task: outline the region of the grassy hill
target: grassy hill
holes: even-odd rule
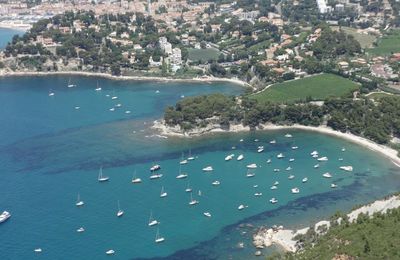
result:
[[[360,87],[357,84],[349,80],[339,76],[331,74],[319,74],[319,75],[308,77],[301,79],[275,84],[263,91],[252,96],[260,101],[285,102],[291,102],[303,100],[310,98],[314,100],[322,100],[331,96],[335,97],[347,95]]]
[[[389,55],[392,53],[400,52],[400,30],[392,30],[388,35],[384,36],[380,39],[378,40],[377,47],[373,48],[367,50],[368,53],[375,55]]]

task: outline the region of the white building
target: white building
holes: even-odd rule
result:
[[[182,64],[182,56],[181,49],[177,48],[174,48],[172,51],[171,59],[171,63],[173,64],[180,65]]]
[[[167,55],[171,55],[172,53],[172,44],[168,42],[167,38],[165,37],[160,37],[159,39],[159,43],[160,47]]]

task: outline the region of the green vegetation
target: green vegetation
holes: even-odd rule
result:
[[[367,51],[372,54],[375,55],[389,55],[393,53],[400,52],[400,30],[392,30],[386,35],[379,39],[375,48],[368,49]]]
[[[363,49],[372,47],[372,46],[376,39],[376,36],[368,34],[359,33],[358,34],[357,29],[350,27],[340,27],[340,31],[341,30],[345,33],[353,36],[356,41],[358,41]],[[339,27],[332,27],[332,29],[336,31],[339,30]]]
[[[376,214],[371,218],[365,215],[361,214],[355,223],[349,223],[345,218],[343,224],[333,226],[325,235],[319,236],[316,233],[304,235],[301,239],[304,244],[304,250],[296,254],[276,255],[270,257],[267,259],[333,259],[341,254],[342,258],[336,259],[363,259],[367,260],[384,259],[400,259],[400,237],[397,232],[400,228],[400,209],[393,209],[384,214]]]
[[[371,99],[378,100],[385,97],[391,96],[391,93],[382,92],[380,93],[373,93],[367,96],[367,97]]]
[[[345,96],[350,94],[360,87],[355,83],[342,77],[332,74],[322,74],[297,80],[275,84],[263,91],[253,96],[255,98],[260,101],[285,102],[291,102],[303,100],[322,100],[331,97],[338,97]]]
[[[211,60],[217,60],[220,54],[220,52],[218,49],[212,48],[209,48],[205,49],[189,49],[189,59],[193,61],[203,61],[203,62]]]

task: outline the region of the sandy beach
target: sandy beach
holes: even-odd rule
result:
[[[188,79],[182,78],[163,77],[147,76],[115,76],[110,74],[104,73],[91,72],[77,71],[66,71],[44,72],[27,72],[23,71],[19,72],[0,71],[0,77],[25,76],[40,76],[63,75],[72,75],[92,77],[100,77],[109,79],[114,80],[121,80],[144,81],[172,82],[202,82],[200,83],[209,82],[227,82],[238,85],[246,87],[252,87],[248,83],[235,78],[224,78],[212,77],[208,76],[206,77],[186,78]]]
[[[323,134],[327,134],[333,136],[344,139],[363,146],[369,149],[379,153],[390,159],[397,167],[400,167],[400,159],[397,151],[387,146],[378,144],[372,141],[362,137],[353,134],[348,132],[344,133],[334,130],[326,126],[322,126],[316,127],[293,124],[295,125],[282,125],[264,124],[257,127],[256,130],[264,130],[262,131],[273,130],[298,129],[308,131],[318,132]],[[193,131],[182,133],[179,127],[171,127],[167,126],[160,121],[154,121],[153,128],[161,132],[161,135],[170,136],[186,137],[197,136],[209,133],[237,132],[250,131],[250,127],[241,125],[231,125],[229,130],[223,129],[217,125],[210,125],[204,128],[198,129],[194,129]]]

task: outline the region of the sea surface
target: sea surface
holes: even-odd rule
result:
[[[11,40],[14,35],[23,35],[24,31],[20,30],[11,29],[5,28],[0,28],[0,50],[6,47],[7,43]]]
[[[41,77],[0,78],[0,211],[7,210],[13,215],[7,222],[0,224],[0,259],[109,259],[105,252],[110,249],[116,250],[113,259],[253,259],[255,250],[251,243],[252,235],[260,225],[283,225],[288,228],[305,227],[340,210],[346,211],[359,204],[367,203],[399,190],[400,186],[399,168],[386,158],[361,146],[333,137],[299,130],[219,134],[184,139],[163,137],[150,128],[153,121],[162,117],[164,109],[184,97],[219,92],[236,96],[244,91],[241,87],[225,83],[174,83],[117,81],[88,77],[47,76]],[[162,178],[150,181],[150,166],[160,163]],[[315,170],[314,165],[319,163],[309,155],[314,150],[329,158]],[[101,184],[97,180],[100,166],[110,181]],[[251,171],[256,176],[248,178],[246,165],[256,163],[258,168]],[[148,227],[150,213],[161,223],[157,227]],[[338,168],[343,165],[353,165],[354,172],[344,172]],[[191,193],[185,191],[188,187],[192,189],[192,198],[200,202],[196,206],[190,206]],[[159,244],[154,243],[157,229],[165,241]],[[196,158],[184,166],[178,163],[190,155]],[[79,208],[75,205],[78,193],[86,205]],[[118,202],[125,213],[121,218],[117,218]],[[187,179],[175,179],[179,172],[188,173]],[[141,177],[142,183],[134,185],[131,181],[133,177]],[[321,176],[328,171],[334,176],[330,180]],[[215,170],[207,173],[201,170],[208,165]],[[160,199],[162,186],[169,196]],[[229,154],[236,154],[230,162],[223,159]],[[278,189],[270,190],[275,180],[279,182]],[[295,186],[301,190],[299,194],[290,193]],[[279,248],[270,248],[263,251],[266,255]],[[235,159],[241,153],[245,157],[241,162]],[[273,197],[279,200],[275,205],[268,201]],[[212,218],[204,217],[203,212],[211,212]],[[258,146],[264,146],[264,152],[257,153]],[[80,227],[86,228],[82,234],[75,231]],[[39,254],[34,252],[35,247],[44,250]],[[278,153],[283,153],[285,158],[277,159]],[[239,212],[240,204],[248,206]],[[331,189],[331,183],[337,184],[337,188]],[[289,175],[295,175],[294,179],[288,180]],[[211,185],[219,180],[220,186]],[[293,138],[284,137],[289,132]],[[309,182],[301,182],[305,176]],[[72,89],[67,84],[76,84]]]

